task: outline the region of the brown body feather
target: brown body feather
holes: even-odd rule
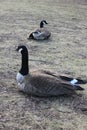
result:
[[[47,72],[42,70],[40,71],[35,71],[26,76],[25,77],[25,86],[24,91],[29,94],[32,94],[38,96],[53,96],[66,95],[64,94],[68,95],[76,93],[75,92],[75,88],[74,90],[73,84],[72,86],[69,82],[62,80],[60,76],[53,73],[49,72],[49,74],[45,73]]]

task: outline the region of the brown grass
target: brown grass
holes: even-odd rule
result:
[[[0,1],[0,129],[3,130],[87,130],[87,88],[84,84],[85,91],[78,93],[78,95],[70,97],[46,98],[31,97],[18,91],[17,85],[15,77],[20,67],[21,59],[21,55],[17,54],[15,50],[18,44],[24,44],[28,46],[30,57],[29,55],[30,61],[30,69],[36,69],[40,68],[58,72],[66,73],[77,76],[81,77],[86,80],[87,76],[87,33],[87,1],[85,0],[84,1],[78,0],[76,1],[72,0],[71,2],[68,0],[37,0],[18,0],[16,1],[6,0],[2,1]],[[39,26],[39,22],[43,19],[45,19],[49,22],[48,29],[52,32],[52,36],[50,40],[41,42],[31,41],[27,41],[28,34],[33,30]]]

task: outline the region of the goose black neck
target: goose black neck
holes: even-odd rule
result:
[[[42,21],[40,24],[40,28],[43,28],[44,25]]]
[[[24,52],[23,54],[22,52],[22,59],[21,68],[19,72],[23,75],[27,75],[29,73],[28,60],[28,52]]]

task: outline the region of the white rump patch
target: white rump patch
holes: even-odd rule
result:
[[[73,85],[74,85],[79,81],[76,79],[74,79],[69,82]]]

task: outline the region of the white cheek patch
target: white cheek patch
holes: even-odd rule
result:
[[[44,25],[47,23],[43,22]]]
[[[16,78],[18,82],[19,83],[23,83],[24,79],[24,76],[20,73],[18,73],[16,77]]]
[[[17,51],[20,52],[23,50],[23,49],[22,48]]]

